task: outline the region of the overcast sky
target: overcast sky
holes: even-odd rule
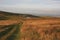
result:
[[[0,11],[7,11],[11,12],[24,13],[28,13],[36,15],[49,15],[60,16],[60,0],[0,0]]]

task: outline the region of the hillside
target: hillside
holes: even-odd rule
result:
[[[18,16],[26,18],[27,17],[34,17],[32,18],[36,17],[40,17],[39,16],[35,16],[30,14],[28,14],[16,13],[8,12],[0,11],[0,15],[11,16]]]
[[[56,17],[43,17],[37,16],[26,14],[20,14],[7,12],[0,11],[0,40],[60,40],[60,18]]]

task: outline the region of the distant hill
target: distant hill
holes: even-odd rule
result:
[[[0,11],[0,19],[8,19],[9,17],[12,18],[12,19],[17,17],[18,19],[18,17],[23,18],[41,18],[39,19],[43,18],[41,19],[48,19],[46,18],[50,19],[53,18],[51,19],[56,18],[58,17],[45,16],[37,16],[29,14],[25,14],[19,13],[14,13],[10,12]],[[58,18],[60,19],[59,16]]]
[[[18,16],[27,17],[38,17],[40,16],[36,16],[29,14],[25,14],[19,13],[21,14],[17,13],[14,13],[10,12],[0,11],[0,15],[12,16],[14,15]]]

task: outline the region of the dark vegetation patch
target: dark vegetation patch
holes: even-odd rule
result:
[[[12,25],[7,25],[7,26],[2,27],[2,30],[4,30],[4,31],[0,32],[0,39],[3,38],[3,36],[7,35],[10,32],[13,31],[13,33],[12,34],[10,34],[10,36],[8,36],[6,40],[15,40],[17,36],[18,33],[19,33],[20,30],[19,30],[20,29],[20,24],[12,24]],[[14,31],[13,30],[14,28],[16,28],[16,30],[14,30]],[[7,29],[6,29],[7,28]],[[0,29],[1,30],[1,29]],[[5,30],[4,29],[5,29]]]
[[[19,31],[19,24],[17,24],[16,26],[15,24],[16,30],[6,39],[9,40],[14,40],[16,38]]]
[[[0,16],[0,20],[8,20],[9,18],[4,16]]]
[[[5,35],[6,35],[13,29],[15,25],[9,25],[7,29],[5,27],[5,31],[3,28],[4,31],[0,32],[0,38],[4,36]]]

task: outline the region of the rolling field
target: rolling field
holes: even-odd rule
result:
[[[40,17],[29,15],[31,16],[27,15],[14,14],[10,14],[5,12],[0,12],[0,40],[60,40],[60,18],[50,17]]]

